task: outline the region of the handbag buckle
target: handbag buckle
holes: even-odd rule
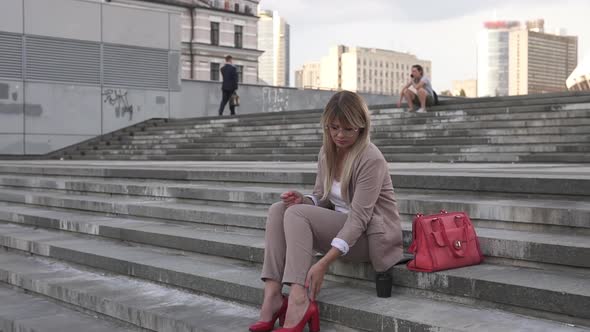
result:
[[[460,240],[456,240],[454,243],[455,250],[456,249],[458,250],[462,248],[462,245]]]

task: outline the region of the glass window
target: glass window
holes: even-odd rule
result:
[[[243,65],[237,65],[235,66],[237,71],[238,77],[238,82],[241,83],[243,82],[243,72],[244,68]]]
[[[240,26],[236,25],[235,28],[234,41],[236,49],[237,48],[242,48],[243,46],[243,26]]]
[[[212,62],[211,64],[210,62],[210,80],[215,81],[219,81],[220,79],[220,65],[221,64]]]
[[[211,33],[210,37],[211,41],[211,45],[219,45],[219,23],[217,22],[211,22]]]

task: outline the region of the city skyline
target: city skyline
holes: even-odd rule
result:
[[[431,60],[433,68],[433,85],[437,91],[451,90],[453,80],[476,79],[477,47],[477,33],[483,29],[483,22],[490,20],[517,20],[522,21],[540,18],[545,19],[547,31],[551,32],[558,28],[565,29],[568,35],[577,35],[579,39],[579,61],[583,60],[590,52],[590,32],[585,23],[585,14],[590,12],[590,2],[579,0],[567,0],[557,4],[547,0],[534,1],[528,0],[515,4],[505,0],[472,2],[461,0],[448,1],[443,4],[430,0],[421,2],[422,7],[431,9],[420,11],[419,5],[400,1],[374,0],[366,0],[362,6],[342,6],[342,1],[326,0],[318,3],[308,0],[283,1],[275,0],[262,0],[260,4],[262,9],[278,10],[291,24],[291,74],[305,63],[321,57],[327,48],[340,44],[370,48],[378,48],[411,53],[423,59]]]

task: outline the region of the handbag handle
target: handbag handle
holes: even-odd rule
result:
[[[463,247],[460,240],[457,240],[456,243],[452,244],[448,238],[447,232],[443,222],[442,222],[441,218],[434,218],[436,219],[432,221],[436,221],[442,231],[442,236],[448,247],[453,249],[451,249],[452,254],[456,257],[461,258],[465,257],[465,252],[461,249],[463,249]],[[467,235],[467,231],[465,225],[464,224],[463,231],[465,240]]]

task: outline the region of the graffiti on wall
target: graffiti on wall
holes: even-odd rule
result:
[[[283,89],[269,88],[263,87],[263,102],[264,112],[279,112],[286,111],[289,106],[289,98],[288,91]]]
[[[115,111],[115,116],[118,118],[124,117],[128,114],[128,120],[132,121],[134,112],[140,111],[140,107],[133,105],[129,103],[127,97],[128,91],[120,89],[107,89],[102,92],[102,96],[104,97],[104,103],[107,103],[113,107]]]

